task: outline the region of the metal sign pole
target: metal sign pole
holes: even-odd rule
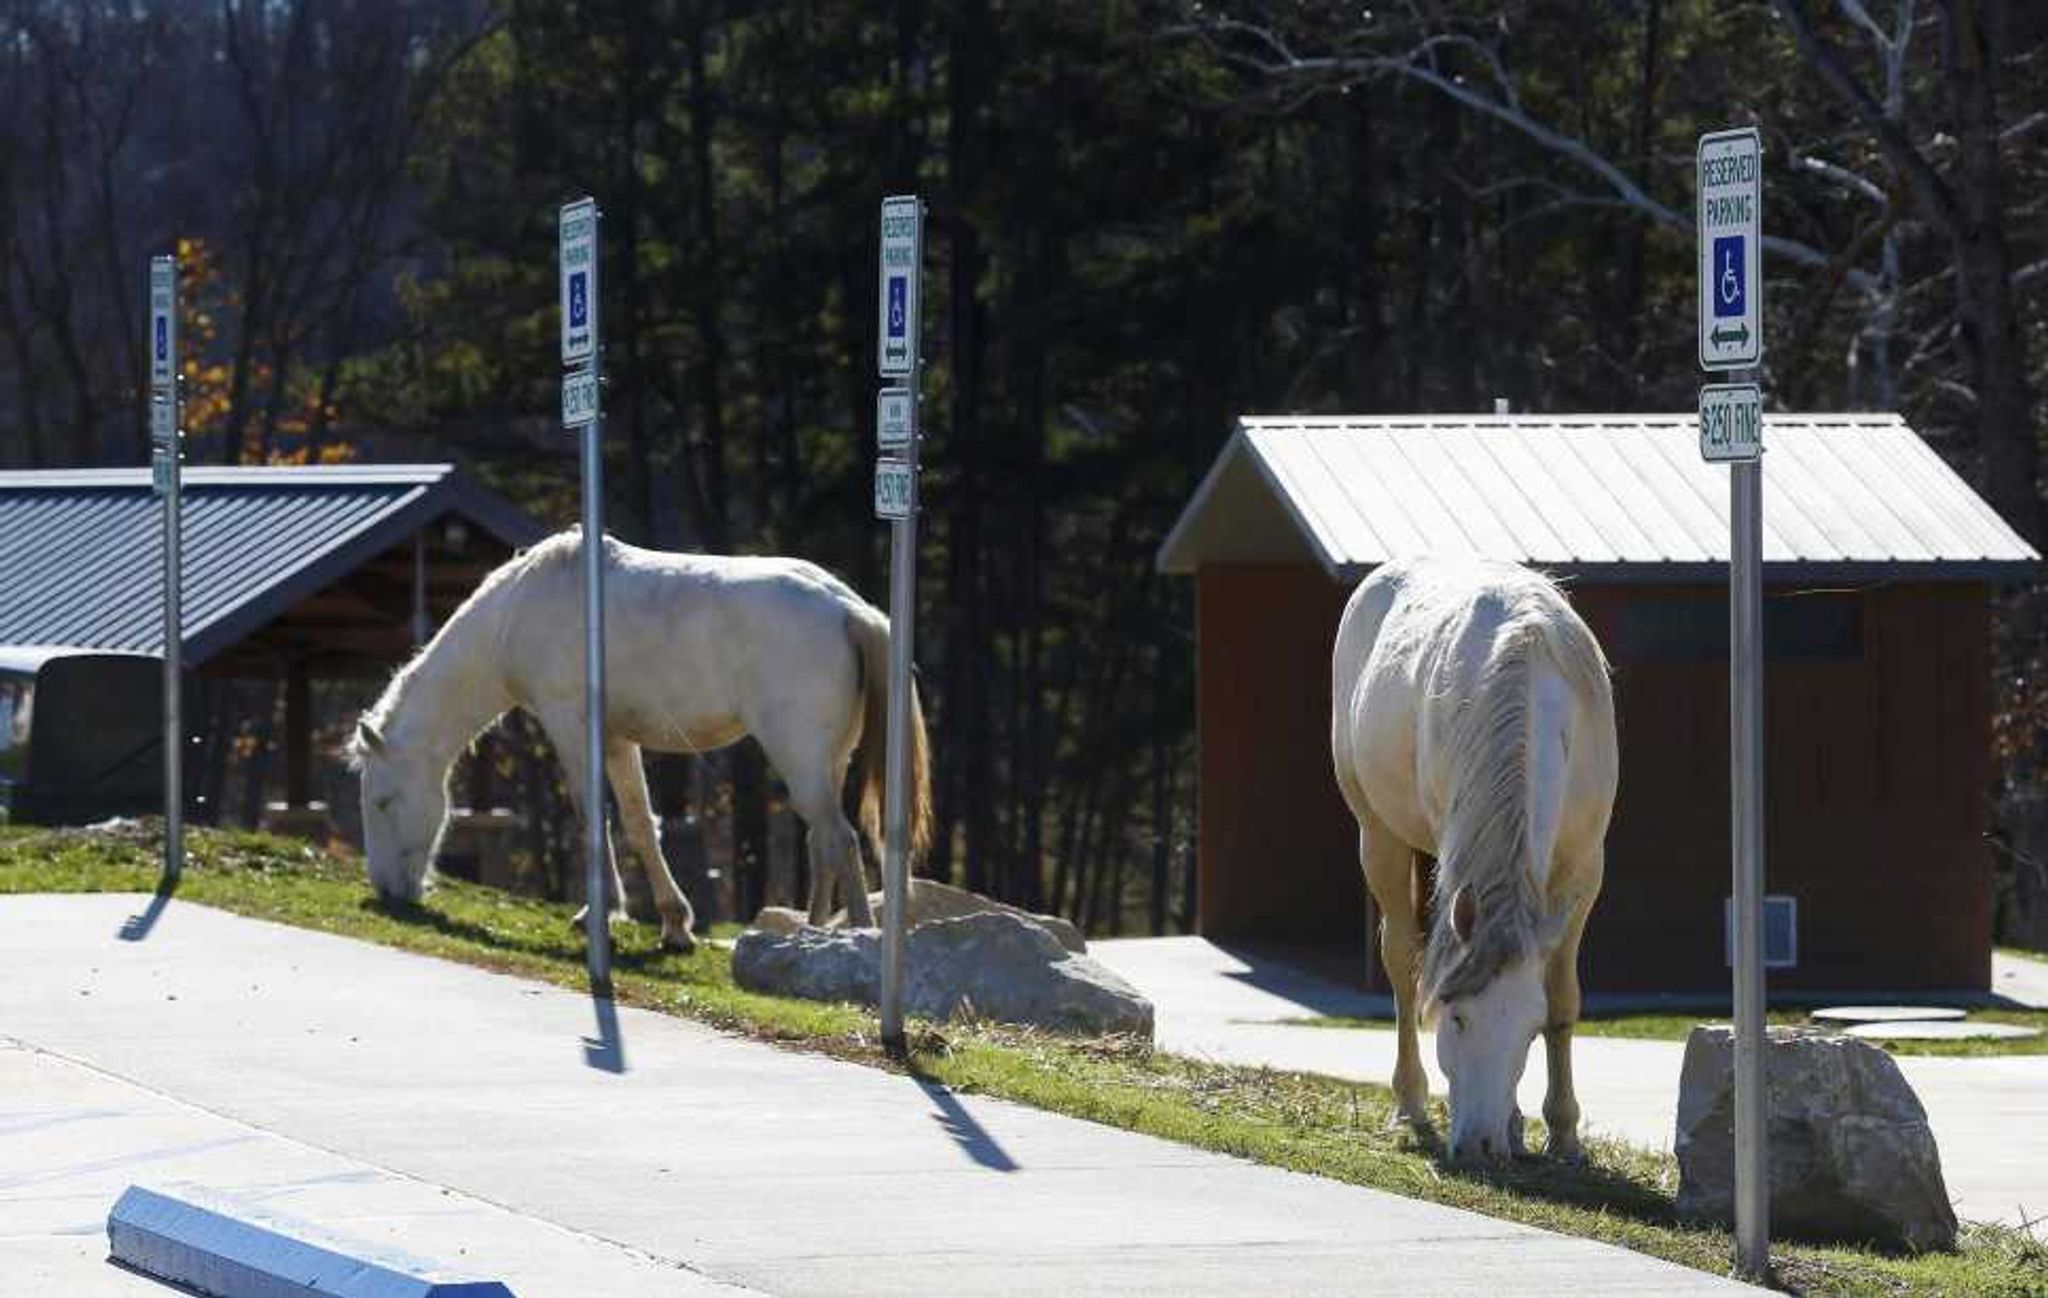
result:
[[[906,389],[883,391],[878,402],[878,441],[885,452],[876,469],[876,512],[892,520],[889,676],[880,1029],[884,1050],[901,1057],[907,1050],[904,1017],[904,957],[909,874],[910,727],[917,553],[916,494],[921,366],[920,301],[923,207],[915,195],[885,198],[881,208],[879,372],[886,378],[902,378]]]
[[[1735,1261],[1739,1272],[1761,1279],[1769,1270],[1769,1170],[1767,1144],[1767,1061],[1763,940],[1762,553],[1762,403],[1757,370],[1751,368],[1743,383],[1704,385],[1700,392],[1700,451],[1709,462],[1730,462],[1730,719],[1734,1030]],[[1762,354],[1761,209],[1761,132],[1747,128],[1702,135],[1696,153],[1698,268],[1698,356],[1703,371],[1737,370],[1758,365]]]
[[[152,485],[163,501],[163,693],[165,816],[162,892],[174,889],[181,879],[184,856],[182,772],[182,662],[181,375],[178,360],[178,263],[174,254],[152,257],[149,275],[151,403]]]
[[[567,369],[561,382],[564,426],[582,429],[582,527],[585,598],[585,779],[584,783],[587,967],[593,993],[611,994],[609,863],[605,771],[605,678],[603,500],[601,421],[601,358],[597,238],[600,213],[593,199],[587,196],[561,207],[559,258],[562,360]]]
[[[1769,1212],[1766,1119],[1765,982],[1762,922],[1763,852],[1761,576],[1762,465],[1751,458],[1731,465],[1731,659],[1730,682],[1734,876],[1735,1114],[1736,1246],[1739,1269],[1752,1276],[1763,1276],[1769,1267]]]

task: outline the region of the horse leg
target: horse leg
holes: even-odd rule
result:
[[[1360,813],[1360,859],[1368,886],[1381,912],[1380,956],[1395,1000],[1397,1055],[1393,1086],[1398,1102],[1397,1121],[1406,1121],[1421,1131],[1429,1128],[1427,1076],[1421,1063],[1416,1010],[1421,936],[1414,897],[1416,853],[1368,809]]]
[[[571,801],[580,822],[587,827],[591,814],[598,815],[605,826],[604,844],[612,891],[609,920],[624,919],[624,890],[618,874],[616,856],[604,807],[600,806],[594,810],[584,805],[587,765],[581,734],[581,712],[540,718],[543,729],[547,734],[563,770]],[[589,908],[587,902],[571,920],[572,929],[582,930]]]
[[[1575,905],[1559,943],[1550,956],[1545,971],[1547,1013],[1544,1031],[1548,1069],[1548,1082],[1543,1114],[1548,1132],[1548,1151],[1552,1156],[1575,1161],[1584,1157],[1577,1129],[1581,1115],[1574,1088],[1571,1064],[1571,1040],[1582,1002],[1576,957],[1593,901],[1591,896]],[[1593,865],[1593,879],[1599,879],[1599,863]]]
[[[694,950],[696,943],[691,931],[695,918],[690,903],[677,884],[660,846],[657,820],[652,811],[640,749],[630,742],[613,742],[607,749],[607,773],[618,802],[626,839],[639,859],[652,891],[661,922],[663,945],[685,953]]]
[[[806,820],[806,847],[809,871],[808,922],[815,927],[824,927],[830,919],[837,880],[837,863],[827,851],[824,839],[826,831],[823,827]]]
[[[809,922],[821,926],[829,919],[835,883],[843,897],[849,927],[864,928],[874,926],[857,831],[843,812],[841,797],[852,747],[851,740],[816,722],[818,713],[830,714],[831,708],[805,709],[792,705],[765,714],[753,732],[789,789],[790,804],[806,825],[811,879]]]
[[[871,928],[875,922],[869,898],[857,831],[845,815],[837,795],[838,783],[827,777],[793,775],[786,766],[783,770],[790,789],[791,804],[805,823],[811,874],[810,923],[822,926],[830,916],[834,883],[844,898],[848,928]]]

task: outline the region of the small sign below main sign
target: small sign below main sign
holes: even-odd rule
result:
[[[875,509],[878,518],[891,521],[910,517],[915,508],[915,470],[905,461],[884,458],[876,463],[874,485]]]
[[[174,447],[177,440],[176,417],[176,404],[164,396],[160,395],[152,398],[150,405],[151,417],[150,421],[152,448],[160,450]]]
[[[594,358],[599,334],[599,297],[597,248],[598,209],[593,198],[584,197],[560,208],[559,231],[559,260],[561,323],[561,360],[564,365],[577,364]]]
[[[562,422],[565,428],[576,429],[595,423],[600,413],[600,393],[598,377],[592,369],[571,370],[563,375],[561,388]]]
[[[1722,370],[1757,365],[1762,353],[1761,270],[1761,200],[1762,144],[1757,128],[1710,133],[1699,138],[1696,159],[1698,261],[1698,359],[1703,370]]]
[[[878,392],[876,423],[878,449],[884,452],[899,451],[909,446],[912,438],[912,394],[908,388],[885,388]]]
[[[155,495],[162,496],[169,494],[173,486],[177,455],[176,450],[156,449],[152,456],[152,488]]]
[[[909,377],[918,354],[922,218],[921,201],[914,196],[893,196],[882,200],[879,269],[878,371],[883,378]]]
[[[177,359],[176,282],[177,269],[174,257],[163,255],[151,258],[149,282],[150,316],[149,352],[150,356],[150,382],[156,388],[168,388],[175,383]]]
[[[1709,462],[1751,461],[1759,458],[1762,447],[1762,407],[1759,387],[1752,384],[1702,385],[1699,396],[1699,446],[1702,457]]]

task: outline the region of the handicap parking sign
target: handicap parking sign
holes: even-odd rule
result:
[[[588,299],[587,276],[585,272],[577,271],[569,276],[570,318],[571,328],[581,328],[587,326],[588,316]]]
[[[907,323],[907,279],[902,276],[891,276],[888,281],[887,331],[890,338],[903,338]]]
[[[155,358],[158,362],[168,361],[168,319],[163,316],[158,316],[155,320],[154,340]]]
[[[1740,318],[1746,314],[1746,297],[1744,236],[1739,235],[1714,238],[1713,243],[1713,313],[1716,318]]]

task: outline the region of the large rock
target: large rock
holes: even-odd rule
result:
[[[910,881],[910,894],[907,915],[908,927],[912,928],[936,920],[951,920],[982,913],[1001,913],[1020,917],[1044,929],[1068,951],[1085,955],[1086,943],[1077,927],[1063,917],[1030,912],[1000,901],[932,880],[913,877]],[[877,891],[869,895],[870,904],[878,922],[882,912],[884,893]],[[829,927],[844,927],[848,919],[842,909],[827,922]]]
[[[1919,1251],[1953,1249],[1957,1230],[1925,1110],[1889,1054],[1863,1041],[1805,1029],[1773,1028],[1766,1052],[1770,1225],[1774,1235],[1858,1242]],[[1681,1215],[1727,1224],[1733,1221],[1733,1035],[1730,1027],[1695,1027],[1686,1044],[1678,1102],[1676,1148],[1681,1176],[1677,1204]]]
[[[905,1007],[908,1014],[944,1021],[966,1013],[997,1021],[1078,1033],[1153,1036],[1153,1010],[1150,1002],[1115,974],[1088,957],[1073,954],[1026,917],[986,911],[957,919],[929,921],[911,929],[905,945]],[[879,1001],[879,931],[802,927],[788,934],[753,929],[736,940],[733,963],[735,982],[749,990],[821,1000],[843,1000],[872,1005]]]
[[[879,1002],[880,968],[879,929],[827,930],[805,925],[785,933],[758,927],[742,933],[734,943],[732,968],[735,982],[747,990],[824,1001],[850,1001],[873,1005]]]
[[[756,915],[750,928],[785,935],[793,933],[807,925],[807,915],[803,912],[789,907],[765,906]]]

